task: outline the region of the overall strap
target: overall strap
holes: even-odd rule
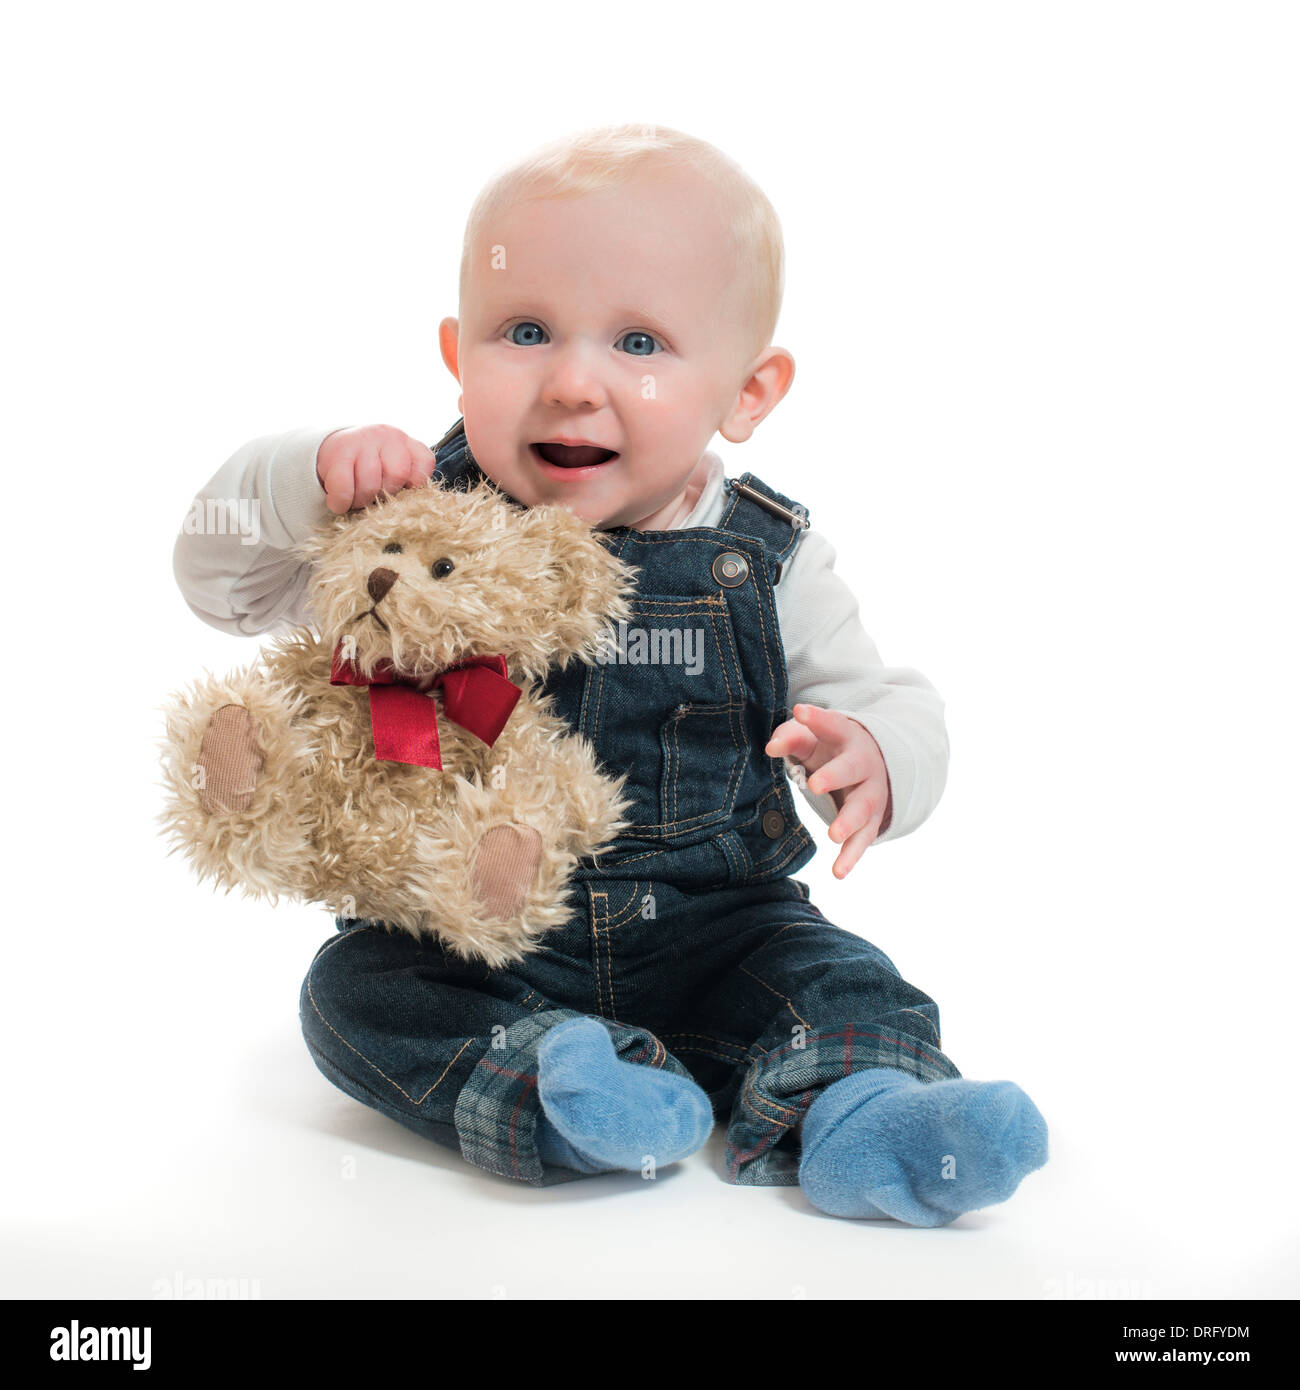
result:
[[[778,557],[777,577],[810,524],[807,508],[769,486],[749,471],[736,479],[726,478],[723,485],[724,495],[729,501],[717,526],[745,536],[762,540]]]
[[[456,491],[466,491],[487,479],[469,449],[462,416],[432,448],[436,458],[434,477],[444,488]]]
[[[435,445],[431,446],[435,455],[439,454],[444,446],[457,437],[465,435],[464,418],[460,417]]]

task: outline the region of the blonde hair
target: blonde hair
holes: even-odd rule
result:
[[[707,142],[671,128],[653,125],[623,124],[585,129],[547,143],[519,161],[498,171],[481,191],[470,210],[465,229],[460,270],[460,294],[464,297],[473,247],[483,225],[508,208],[531,197],[574,197],[626,184],[640,173],[668,168],[694,171],[706,177],[715,191],[732,237],[734,258],[740,272],[749,315],[752,350],[755,354],[772,342],[784,292],[784,256],[782,230],[775,209],[760,188],[736,162]]]

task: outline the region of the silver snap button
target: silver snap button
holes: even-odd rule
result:
[[[733,551],[728,551],[718,555],[713,562],[712,571],[715,580],[725,587],[735,587],[745,582],[749,572],[749,566],[745,556]]]
[[[779,838],[783,834],[785,827],[785,818],[779,811],[771,810],[764,814],[762,821],[762,829],[767,837],[773,839]]]

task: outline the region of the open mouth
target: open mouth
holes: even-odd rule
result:
[[[530,451],[544,462],[560,468],[577,469],[598,466],[618,457],[618,452],[588,444],[570,445],[554,442],[541,442],[530,445]]]

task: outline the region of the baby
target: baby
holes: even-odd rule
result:
[[[303,1032],[317,1067],[343,1091],[491,1171],[539,1186],[608,1170],[654,1171],[699,1149],[717,1117],[726,1121],[727,1180],[748,1185],[800,1184],[810,1204],[829,1214],[937,1226],[1004,1199],[1047,1158],[1046,1124],[1015,1083],[966,1081],[940,1048],[938,1007],[875,946],[824,918],[794,874],[816,851],[790,800],[793,779],[840,847],[832,871],[843,878],[872,843],[909,834],[931,813],[945,784],[947,744],[940,696],[919,672],[883,666],[827,543],[802,506],[751,474],[729,479],[710,441],[746,442],[791,387],[794,359],[772,343],[784,282],[781,229],[767,198],[733,162],[710,145],[670,129],[627,126],[590,131],[551,145],[492,179],[469,213],[461,267],[459,315],[440,324],[441,356],[460,385],[460,420],[432,449],[388,425],[303,430],[253,440],[224,464],[193,505],[252,503],[258,535],[188,526],[176,542],[175,573],[188,604],[211,625],[256,634],[283,622],[309,622],[306,571],[291,549],[325,520],[410,485],[466,486],[485,478],[520,504],[561,503],[599,530],[639,575],[633,623],[703,634],[702,660],[672,665],[620,660],[570,671],[553,688],[559,710],[635,797],[634,827],[574,877],[582,906],[518,966],[490,971],[450,956],[439,943],[345,916],[316,955],[301,992]],[[526,881],[536,862],[522,836],[492,869],[505,886]]]

